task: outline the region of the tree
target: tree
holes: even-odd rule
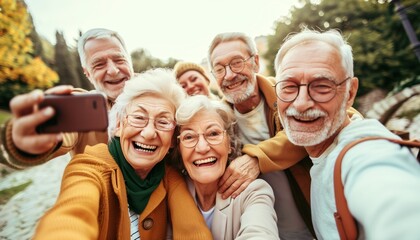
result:
[[[8,104],[10,100],[14,95],[30,91],[36,88],[44,89],[52,86],[59,79],[57,74],[45,64],[39,56],[33,56],[33,45],[29,37],[32,29],[32,25],[30,21],[26,6],[24,2],[20,0],[2,0],[0,3],[0,107],[8,110]]]
[[[152,68],[162,67],[167,68],[173,68],[177,61],[176,59],[170,58],[166,62],[152,56],[151,55],[147,50],[143,49],[137,49],[131,53],[131,57],[132,59],[134,72],[142,72]]]
[[[395,87],[399,82],[408,79],[414,79],[420,75],[420,69],[419,64],[410,48],[408,40],[398,16],[394,13],[392,4],[383,0],[321,0],[316,4],[310,0],[303,0],[300,7],[293,7],[289,17],[282,18],[277,23],[274,35],[268,37],[268,50],[265,56],[271,63],[269,68],[274,75],[273,62],[277,51],[288,34],[294,32],[299,32],[302,27],[306,26],[311,29],[323,30],[334,29],[339,29],[353,48],[355,74],[360,80],[359,96],[379,86],[388,91]],[[417,26],[417,34],[420,35],[420,16],[412,11],[408,13]],[[418,5],[415,0],[406,0],[403,5]]]
[[[75,87],[81,87],[79,76],[77,73],[77,66],[75,62],[80,60],[74,59],[74,55],[71,54],[69,49],[67,45],[62,32],[57,31],[56,34],[55,57],[55,63],[56,69],[60,77],[60,81],[59,84],[67,85],[71,85]]]
[[[76,71],[79,77],[81,85],[81,89],[82,88],[86,90],[93,90],[94,88],[94,87],[84,73],[84,71],[80,61],[80,57],[77,50],[74,50],[73,53],[74,59],[76,59]]]

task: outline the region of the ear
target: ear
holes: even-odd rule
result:
[[[122,120],[121,122],[119,116],[117,116],[117,120],[116,129],[114,130],[115,132],[115,136],[120,137],[121,137],[121,133],[123,128],[122,124],[123,126]]]
[[[357,93],[359,82],[357,77],[354,77],[350,79],[351,83],[350,84],[349,93],[349,97],[347,101],[347,109],[351,107],[353,104]]]
[[[258,73],[260,68],[259,60],[259,56],[260,55],[256,54],[254,56],[254,69],[255,73]]]
[[[94,81],[91,77],[91,75],[87,69],[85,68],[83,68],[83,70],[84,74],[89,81],[95,86],[95,82]]]

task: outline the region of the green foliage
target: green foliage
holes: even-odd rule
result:
[[[134,71],[135,72],[139,73],[147,70],[153,68],[161,67],[168,68],[172,68],[176,64],[177,60],[172,58],[168,59],[169,60],[165,62],[159,59],[152,56],[151,55],[147,50],[143,49],[138,49],[131,53]]]
[[[70,53],[70,51],[64,38],[63,34],[57,31],[56,34],[55,57],[55,67],[60,77],[60,81],[59,84],[64,85],[71,85],[75,87],[82,87],[80,81],[79,76],[77,72],[77,68],[76,61],[79,61],[79,59],[74,59],[74,55]]]
[[[10,113],[6,111],[0,110],[0,124],[2,124],[11,117],[11,114]]]
[[[268,68],[274,74],[273,60],[280,46],[289,33],[298,32],[304,26],[313,29],[324,31],[330,29],[339,29],[353,48],[355,77],[356,75],[360,81],[359,96],[377,87],[383,88],[388,91],[392,89],[401,81],[405,79],[412,79],[420,75],[420,64],[412,50],[398,14],[394,12],[392,3],[382,0],[320,0],[318,5],[310,0],[302,0],[299,7],[293,8],[289,16],[279,20],[276,24],[275,34],[268,37],[268,50],[265,56],[271,64]],[[420,6],[416,0],[400,1],[403,6],[408,6],[407,14],[418,36],[420,35]]]
[[[0,191],[0,204],[5,204],[11,198],[16,194],[24,190],[31,184],[32,184],[32,181],[28,181],[28,182],[21,184],[17,186],[6,189]]]

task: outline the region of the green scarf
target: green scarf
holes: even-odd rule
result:
[[[163,160],[156,164],[153,168],[148,175],[145,180],[142,180],[137,174],[131,165],[127,161],[123,155],[120,143],[120,137],[113,137],[109,143],[108,146],[111,154],[121,170],[125,181],[128,200],[129,208],[137,214],[141,214],[145,208],[153,191],[157,188],[164,175],[165,169]]]

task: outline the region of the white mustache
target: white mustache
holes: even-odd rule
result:
[[[226,87],[230,85],[237,84],[235,83],[240,82],[244,80],[247,80],[247,77],[243,75],[238,75],[234,80],[228,81],[224,80],[222,83],[222,87]]]
[[[306,119],[314,119],[319,117],[323,117],[327,116],[327,113],[318,109],[310,109],[304,112],[300,112],[298,111],[293,107],[289,107],[286,111],[286,116],[291,117],[295,117],[299,119],[299,118]]]

